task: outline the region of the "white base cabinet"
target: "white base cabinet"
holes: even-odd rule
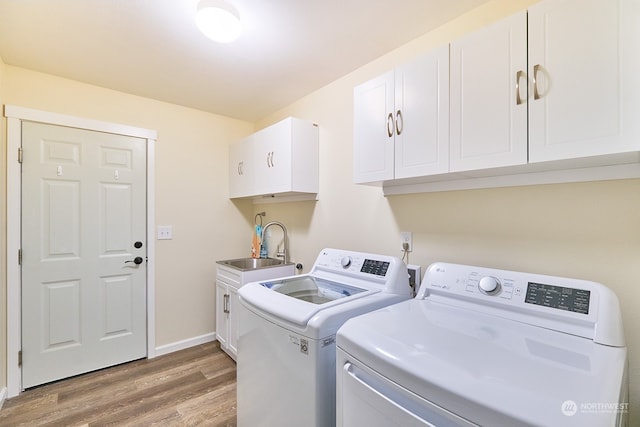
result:
[[[216,282],[216,337],[220,344],[221,348],[235,360],[237,355],[237,348],[238,334],[232,331],[238,331],[236,315],[236,309],[238,302],[238,289],[234,284],[228,283],[219,278]]]
[[[239,304],[238,289],[247,283],[295,275],[294,263],[289,264],[274,266],[253,270],[245,271],[221,264],[217,264],[216,281],[216,337],[220,344],[222,350],[226,352],[234,361],[237,357],[238,347],[238,310]]]

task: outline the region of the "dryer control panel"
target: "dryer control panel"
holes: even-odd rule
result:
[[[604,344],[623,347],[625,342],[618,299],[610,289],[599,283],[577,279],[464,265],[444,263],[435,263],[428,268],[416,299],[433,300],[472,309],[534,325],[589,338]]]

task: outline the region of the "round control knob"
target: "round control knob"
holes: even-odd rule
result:
[[[346,269],[347,268],[351,265],[352,261],[351,257],[350,256],[346,256],[341,259],[341,263],[342,267]]]
[[[480,281],[478,285],[479,288],[483,293],[490,294],[496,293],[499,289],[500,283],[495,277],[487,276],[488,277],[483,277]]]

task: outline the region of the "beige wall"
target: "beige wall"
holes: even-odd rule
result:
[[[425,267],[436,260],[480,265],[580,278],[602,282],[614,290],[621,301],[630,357],[631,425],[640,425],[640,338],[633,328],[640,323],[640,313],[635,306],[640,299],[640,180],[631,180],[434,193],[384,197],[380,188],[352,184],[353,160],[353,87],[394,67],[415,55],[526,7],[536,0],[496,0],[477,10],[390,53],[257,123],[260,128],[290,114],[315,121],[320,125],[320,201],[291,204],[255,206],[254,211],[266,210],[266,220],[280,220],[289,228],[292,259],[303,263],[308,271],[322,246],[400,255],[400,231],[413,231],[414,250],[410,255],[410,262]]]
[[[250,204],[246,203],[234,203],[228,200],[227,146],[254,130],[253,124],[178,106],[138,97],[5,65],[2,69],[4,85],[4,103],[41,110],[157,130],[158,136],[156,147],[156,225],[173,225],[173,240],[156,241],[156,343],[158,347],[211,333],[215,330],[214,287],[215,261],[242,252],[247,243],[237,237],[241,230],[249,229]],[[5,162],[1,176],[5,175]]]
[[[266,220],[284,221],[290,232],[292,258],[310,268],[319,250],[326,246],[399,255],[399,231],[413,231],[414,250],[409,262],[426,266],[437,260],[476,264],[597,280],[613,288],[621,300],[630,355],[632,425],[639,423],[640,399],[640,338],[631,329],[640,319],[632,304],[640,299],[640,287],[636,286],[640,272],[640,180],[538,186],[384,197],[379,188],[352,184],[353,146],[353,87],[388,70],[421,52],[521,9],[536,0],[497,0],[388,54],[259,122],[257,129],[288,115],[311,119],[320,125],[320,201],[251,206],[248,202],[230,202],[227,197],[227,146],[253,130],[252,124],[129,95],[0,64],[0,102],[158,130],[156,169],[156,225],[174,225],[174,240],[157,242],[156,344],[160,346],[210,333],[214,330],[214,260],[248,255],[254,214],[263,210],[267,212]],[[4,334],[5,280],[0,276],[0,334]],[[2,128],[0,185],[5,175],[5,132]],[[4,209],[1,210],[0,243],[4,251]],[[0,362],[4,363],[5,335],[0,335]],[[6,200],[4,184],[0,186],[0,199]],[[0,389],[6,383],[2,367]]]

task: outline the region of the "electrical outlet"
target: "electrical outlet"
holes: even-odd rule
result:
[[[409,284],[412,289],[413,295],[414,297],[417,293],[421,283],[421,266],[417,265],[412,265],[407,265],[407,269],[409,276]]]
[[[401,232],[401,251],[405,252],[405,243],[407,246],[406,251],[411,253],[412,249],[412,232]]]

